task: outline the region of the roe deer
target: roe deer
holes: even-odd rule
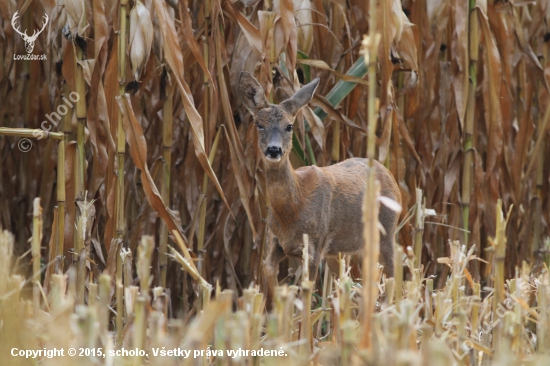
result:
[[[307,166],[294,170],[289,160],[289,155],[292,148],[292,128],[296,115],[312,98],[320,79],[314,80],[300,89],[296,94],[278,105],[270,104],[265,97],[263,88],[251,74],[242,71],[239,82],[238,93],[243,103],[253,116],[258,130],[258,143],[265,165],[267,180],[267,191],[271,204],[271,210],[268,220],[268,224],[276,238],[269,249],[264,265],[264,270],[271,290],[277,283],[278,263],[287,256],[302,258],[303,238],[304,233],[309,236],[309,271],[311,280],[315,280],[322,255],[328,258],[338,257],[338,253],[360,255],[364,246],[363,236],[362,205],[367,175],[368,159],[352,158],[327,167]],[[380,235],[380,261],[387,276],[393,276],[393,246],[398,214],[381,204],[379,212],[379,220],[386,231]],[[401,195],[396,182],[390,172],[380,162],[374,161],[375,176],[381,186],[381,195],[391,198],[401,204]]]

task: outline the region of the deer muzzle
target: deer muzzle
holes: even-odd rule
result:
[[[277,146],[270,146],[265,150],[265,155],[268,161],[270,161],[277,162],[281,160],[283,154],[282,149],[281,147]]]

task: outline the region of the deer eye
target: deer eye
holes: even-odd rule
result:
[[[264,131],[265,129],[265,127],[259,124],[256,124],[258,130],[260,131]]]
[[[286,126],[285,131],[290,132],[292,131],[293,125],[290,125],[290,124]]]

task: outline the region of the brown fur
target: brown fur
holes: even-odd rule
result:
[[[294,170],[289,160],[289,154],[292,148],[292,132],[286,130],[294,121],[296,113],[310,101],[318,83],[318,78],[305,86],[292,97],[279,105],[273,105],[268,103],[258,82],[250,74],[242,72],[238,91],[244,104],[254,116],[259,129],[258,134],[258,143],[266,166],[267,182],[267,191],[271,204],[271,211],[268,221],[268,225],[276,237],[264,263],[264,270],[271,288],[276,284],[276,276],[278,265],[286,256],[302,258],[303,234],[307,234],[309,237],[310,279],[315,280],[321,257],[335,258],[340,253],[361,255],[363,245],[362,203],[366,184],[367,159],[355,158],[327,167],[308,166]],[[397,220],[397,214],[381,204],[378,218],[387,233],[380,236],[380,261],[384,266],[385,273],[389,276],[393,276],[393,246]],[[382,195],[401,203],[401,196],[397,184],[389,171],[379,162],[375,161],[376,179],[380,181]],[[270,147],[281,149],[280,161],[269,157],[268,151]]]

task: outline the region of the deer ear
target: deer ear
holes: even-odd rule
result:
[[[250,73],[243,71],[240,76],[238,88],[238,92],[239,96],[245,107],[249,110],[252,115],[255,115],[259,110],[268,106],[269,105],[262,87],[259,83]]]
[[[279,104],[287,113],[293,116],[297,114],[299,110],[309,103],[312,98],[315,91],[319,83],[319,78],[316,78],[308,84],[303,87],[290,98]]]

